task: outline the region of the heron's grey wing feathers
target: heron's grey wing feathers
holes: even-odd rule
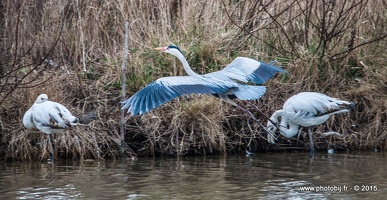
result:
[[[214,73],[219,73],[232,79],[235,79],[244,82],[251,82],[257,84],[262,84],[273,77],[277,73],[286,73],[284,70],[278,67],[252,59],[244,57],[237,57],[228,65],[222,70]]]
[[[142,115],[143,113],[148,112],[153,109],[179,96],[186,94],[208,94],[221,93],[225,92],[230,89],[237,86],[237,83],[231,82],[225,82],[222,80],[216,80],[212,78],[205,78],[202,76],[177,76],[173,77],[164,77],[157,80],[151,83],[139,91],[123,102],[122,110],[128,108],[128,113],[132,113],[132,116],[138,114]]]
[[[262,97],[266,91],[266,86],[257,86],[243,85],[239,85],[239,87],[233,90],[233,92],[238,99],[245,100],[254,100],[258,99]]]

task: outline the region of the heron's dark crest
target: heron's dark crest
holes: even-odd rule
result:
[[[174,45],[170,45],[169,44],[168,49],[170,49],[174,48],[180,51],[180,53],[184,55],[182,51],[180,50],[178,46]]]

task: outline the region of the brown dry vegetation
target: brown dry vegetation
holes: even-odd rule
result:
[[[289,72],[289,76],[278,76],[267,83],[268,91],[261,100],[254,103],[268,115],[280,108],[287,98],[301,91],[316,91],[347,100],[353,100],[357,105],[353,112],[336,116],[324,124],[314,128],[314,138],[319,150],[334,144],[336,149],[356,149],[385,148],[387,136],[387,91],[386,44],[387,4],[381,0],[371,1],[367,0],[341,1],[274,0],[248,1],[212,0],[207,1],[179,0],[161,1],[153,0],[101,1],[5,0],[0,3],[0,111],[1,158],[39,159],[48,157],[46,136],[37,131],[24,129],[21,121],[23,114],[32,104],[40,93],[46,93],[51,100],[62,103],[77,115],[94,110],[99,118],[90,124],[54,136],[56,156],[62,158],[98,158],[115,157],[119,156],[120,78],[120,66],[123,57],[124,23],[129,21],[129,58],[127,64],[127,96],[131,95],[150,82],[160,77],[185,74],[179,62],[172,56],[158,52],[152,48],[175,43],[182,49],[195,72],[205,73],[221,69],[237,56],[246,56],[267,62],[276,59]],[[222,154],[245,150],[266,150],[271,148],[262,136],[266,134],[243,113],[213,97],[202,95],[189,95],[172,101],[142,116],[126,117],[125,155],[151,155]],[[305,149],[307,138],[304,130],[299,142],[295,139],[280,139],[278,149],[298,148]],[[339,131],[344,137],[319,138],[320,134],[329,131]],[[262,122],[266,123],[266,118],[255,113]],[[51,60],[56,64],[50,64],[44,60]]]

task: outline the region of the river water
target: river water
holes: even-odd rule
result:
[[[244,155],[167,158],[139,158],[135,160],[109,160],[89,162],[71,161],[57,161],[53,167],[45,162],[1,162],[0,167],[0,199],[144,199],[274,199],[385,199],[387,195],[387,171],[385,167],[387,163],[386,154],[378,152],[360,153],[337,153],[330,155],[322,153],[316,154],[315,159],[310,159],[306,152],[288,152],[286,153],[266,153],[252,154],[249,158]]]

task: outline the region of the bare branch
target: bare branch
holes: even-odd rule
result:
[[[227,7],[224,1],[225,0],[222,0],[223,6],[224,4],[224,9],[228,18],[229,18],[232,23],[240,29],[247,33],[251,36],[262,42],[279,53],[282,54],[284,53],[279,50],[279,49],[272,45],[268,43],[262,39],[258,37],[253,34],[248,30],[246,28],[242,27],[236,23],[234,19],[231,17],[229,12],[228,12],[226,7]]]
[[[121,84],[121,102],[125,101],[126,97],[125,98],[126,90],[126,65],[129,51],[128,50],[128,40],[129,34],[128,25],[128,21],[126,21],[125,24],[125,31],[124,48],[124,52],[123,59],[121,67],[121,79],[122,77]],[[120,127],[121,140],[120,151],[122,156],[123,156],[125,149],[125,142],[124,138],[125,134],[125,110],[121,110],[121,114]]]

